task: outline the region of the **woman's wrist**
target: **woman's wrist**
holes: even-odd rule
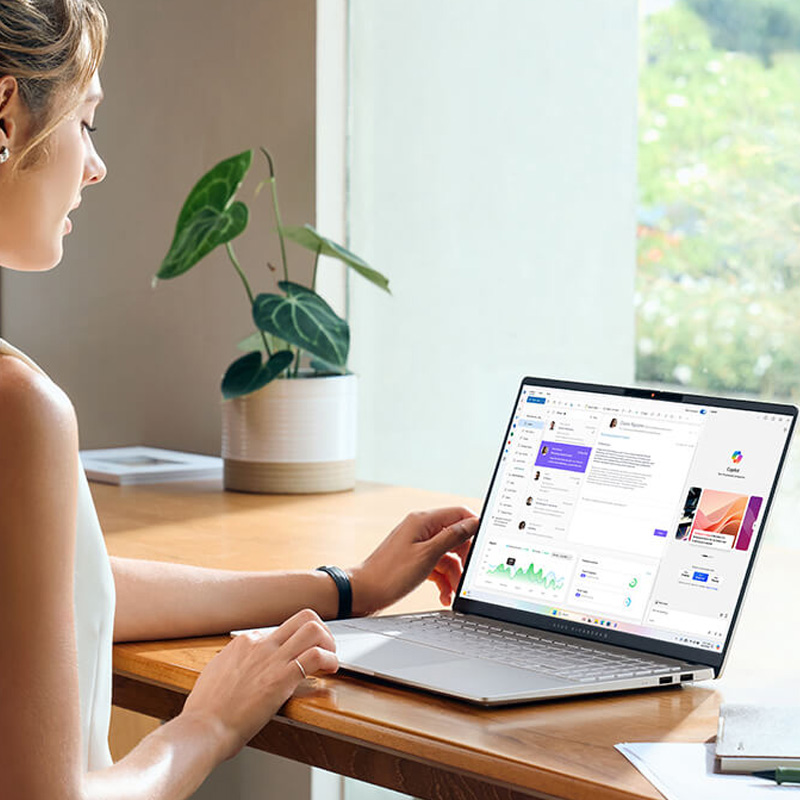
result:
[[[352,591],[352,609],[351,616],[358,617],[368,616],[378,611],[382,607],[377,601],[377,593],[372,586],[368,576],[362,566],[347,569],[350,580]]]
[[[203,750],[207,750],[211,769],[232,757],[242,748],[243,744],[238,741],[233,731],[223,721],[213,714],[201,709],[185,709],[168,724],[180,730],[180,735],[187,741],[191,739],[200,744]]]

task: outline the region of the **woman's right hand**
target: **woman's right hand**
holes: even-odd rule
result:
[[[271,634],[246,633],[235,637],[203,670],[185,704],[182,715],[195,717],[211,727],[219,737],[221,760],[232,757],[263,727],[291,695],[303,677],[298,661],[307,675],[336,672],[338,665],[333,637],[318,615],[309,608],[296,613]]]

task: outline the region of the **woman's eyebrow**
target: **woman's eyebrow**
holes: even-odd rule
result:
[[[86,96],[84,102],[85,104],[96,103],[100,103],[104,98],[103,92],[96,92]]]

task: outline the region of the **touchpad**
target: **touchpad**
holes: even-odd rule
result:
[[[420,645],[390,637],[367,633],[336,633],[337,655],[342,666],[366,671],[383,673],[409,667],[461,661],[458,654]]]

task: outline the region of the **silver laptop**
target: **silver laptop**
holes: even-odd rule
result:
[[[467,564],[451,610],[330,622],[341,668],[484,705],[496,705],[584,694],[668,686],[721,675],[798,412],[794,406],[527,378],[520,386]]]

